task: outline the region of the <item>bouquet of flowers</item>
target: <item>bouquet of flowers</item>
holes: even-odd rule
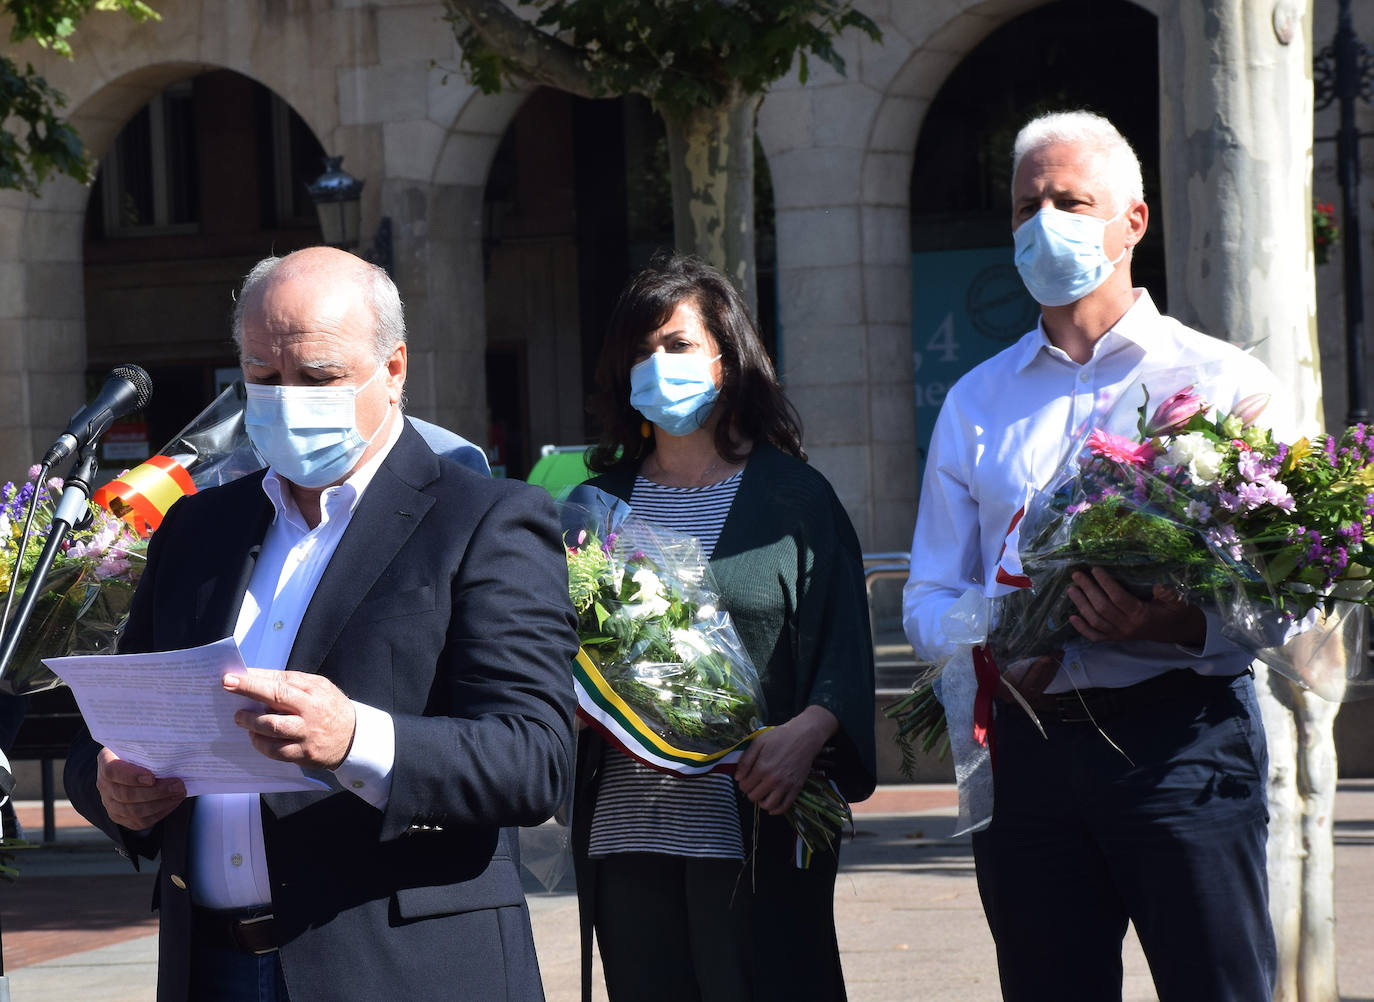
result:
[[[1359,424],[1336,434],[1284,443],[1257,422],[1269,401],[1263,393],[1246,397],[1222,414],[1195,390],[1197,374],[1156,373],[1145,379],[1133,435],[1113,433],[1110,416],[1080,438],[1067,468],[1044,489],[1031,494],[1010,529],[997,575],[1000,593],[986,603],[983,640],[995,666],[1005,673],[1039,656],[1087,642],[1068,622],[1078,610],[1066,593],[1074,571],[1100,565],[1128,590],[1147,598],[1161,585],[1192,603],[1216,609],[1223,623],[1222,635],[1285,676],[1333,701],[1367,693],[1372,685],[1364,655],[1366,609],[1374,604],[1374,430]],[[941,672],[939,667],[887,711],[896,721],[905,760],[919,747],[929,750],[951,734],[936,694]],[[1151,411],[1150,382],[1172,391]]]
[[[1311,441],[1281,442],[1255,422],[1269,401],[1266,395],[1247,396],[1228,413],[1216,413],[1191,385],[1178,389],[1150,412],[1148,386],[1133,438],[1094,428],[1074,468],[1030,501],[1008,544],[1007,577],[1024,585],[995,602],[987,646],[999,666],[1049,653],[1080,637],[1067,620],[1077,610],[1065,592],[1075,569],[1103,566],[1124,586],[1146,597],[1162,585],[1193,603],[1219,609],[1228,639],[1311,688],[1323,689],[1285,647],[1299,635],[1363,622],[1351,605],[1374,604],[1370,579],[1374,550],[1364,541],[1374,527],[1374,432],[1360,425]],[[1363,672],[1359,658],[1346,657],[1347,681]],[[1312,636],[1306,637],[1301,655],[1310,660]]]
[[[184,495],[240,477],[263,467],[243,429],[243,387],[239,382],[228,387],[153,457],[99,488],[92,495],[90,526],[71,532],[53,563],[4,683],[14,693],[36,693],[62,684],[41,662],[41,657],[112,652],[144,563],[147,540],[171,505]],[[0,607],[15,577],[19,581],[15,605],[46,541],[55,502],[48,492],[61,492],[62,480],[54,477],[45,484],[6,485],[0,496]],[[33,523],[37,528],[21,555],[17,553],[24,516],[36,490],[40,499]],[[37,466],[28,473],[31,481],[38,475]]]
[[[61,684],[40,659],[61,654],[100,653],[112,650],[145,560],[146,544],[129,525],[91,503],[91,522],[85,527],[71,530],[54,560],[7,675],[7,685],[16,693],[39,692]],[[63,489],[62,479],[53,477],[45,484],[25,483],[21,488],[7,482],[0,491],[0,607],[11,589],[15,589],[15,609],[49,535],[56,496]],[[34,530],[22,553],[18,552],[23,524],[29,505],[37,495]],[[37,477],[37,466],[29,474]]]
[[[726,612],[720,609],[696,538],[654,526],[631,514],[626,504],[601,493],[585,508],[586,491],[578,489],[563,506],[571,599],[577,613],[581,646],[574,671],[580,715],[615,746],[652,767],[685,776],[732,769],[751,740],[764,729],[765,710],[759,678]],[[800,866],[818,849],[830,846],[850,817],[847,803],[820,773],[811,775],[787,816],[798,837]]]

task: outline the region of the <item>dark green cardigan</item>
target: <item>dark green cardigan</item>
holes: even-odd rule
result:
[[[804,463],[766,444],[752,452],[709,564],[722,600],[762,681],[769,725],[784,723],[812,704],[826,707],[840,722],[827,772],[850,802],[869,797],[876,785],[873,651],[860,545],[847,514],[824,477]],[[584,998],[589,997],[593,863],[586,854],[601,758],[607,746],[592,729],[585,729],[579,742],[573,829],[573,844],[582,914]],[[628,501],[633,488],[634,471],[618,471],[591,479],[590,484]],[[754,815],[740,796],[742,821],[750,832]]]

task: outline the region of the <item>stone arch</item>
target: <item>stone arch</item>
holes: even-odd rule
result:
[[[804,87],[794,74],[773,87],[760,112],[760,136],[772,162],[778,210],[778,260],[784,343],[782,354],[788,389],[806,421],[808,452],[835,483],[869,549],[905,549],[917,500],[911,345],[910,182],[915,144],[928,106],[955,67],[992,32],[1018,16],[1045,5],[1046,0],[967,0],[958,5],[893,4],[877,19],[884,34],[880,45],[852,32],[837,40],[849,72],[843,77],[813,63],[811,79]],[[1161,0],[1132,0],[1155,13]],[[857,416],[852,401],[865,401]]]
[[[84,227],[92,189],[62,177],[49,181],[36,199],[11,191],[0,195],[0,228],[19,236],[15,246],[0,246],[0,270],[13,293],[0,311],[0,344],[13,351],[18,363],[6,380],[13,380],[13,402],[0,417],[0,446],[18,470],[28,465],[26,457],[39,451],[83,399],[87,352],[84,291]],[[272,90],[259,73],[199,60],[171,58],[141,65],[112,77],[103,71],[78,80],[80,86],[66,85],[72,122],[93,158],[102,156],[131,117],[167,87],[209,71],[230,68]],[[324,137],[318,105],[296,110],[318,137]]]
[[[993,31],[1022,14],[1048,4],[1051,0],[975,0],[954,16],[936,25],[918,5],[893,5],[891,24],[883,24],[886,45],[893,45],[897,36],[908,42],[906,57],[886,81],[867,136],[860,183],[861,199],[865,206],[864,263],[882,266],[900,265],[904,270],[909,252],[909,183],[915,147],[928,107],[953,70]],[[1128,0],[1158,17],[1161,0]]]

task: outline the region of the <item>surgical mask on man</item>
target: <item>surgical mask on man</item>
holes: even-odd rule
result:
[[[721,356],[709,357],[697,352],[687,353],[656,352],[631,368],[631,405],[652,423],[671,435],[684,436],[700,428],[710,413],[719,392],[712,377],[710,365]]]
[[[1014,231],[1015,265],[1032,297],[1043,306],[1064,306],[1083,298],[1103,284],[1126,252],[1125,247],[1115,260],[1108,259],[1103,248],[1105,227],[1125,214],[1126,209],[1107,220],[1080,213],[1068,212],[1047,205]]]
[[[360,386],[281,386],[246,383],[245,430],[259,454],[286,480],[305,488],[321,488],[342,479],[350,470],[371,442],[371,438],[363,438],[357,427],[355,397],[383,371],[380,367]]]

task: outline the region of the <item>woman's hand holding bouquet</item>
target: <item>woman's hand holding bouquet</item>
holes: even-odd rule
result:
[[[742,790],[762,809],[785,814],[798,835],[800,860],[832,843],[850,817],[847,803],[821,774],[784,778],[777,762],[796,758],[785,751],[810,732],[809,726],[765,728],[765,706],[758,676],[726,612],[720,610],[697,539],[648,524],[630,513],[627,505],[601,495],[592,507],[601,511],[594,515],[574,499],[564,503],[570,597],[576,611],[581,644],[575,674],[580,716],[618,748],[652,767],[686,776],[750,766],[738,777]]]

